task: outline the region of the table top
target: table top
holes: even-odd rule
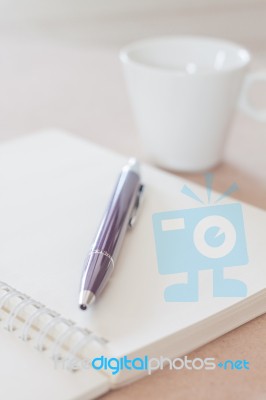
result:
[[[42,128],[57,127],[70,131],[125,154],[138,156],[142,160],[146,160],[145,155],[141,149],[129,104],[117,55],[117,48],[107,48],[83,45],[76,46],[51,40],[39,40],[5,35],[0,38],[1,59],[0,130],[0,140],[7,140]],[[266,398],[265,366],[266,362],[266,314],[194,351],[188,357],[212,357],[226,359],[247,359],[251,366],[251,370],[228,373],[222,369],[193,371],[183,370],[177,372],[165,369],[128,386],[105,395],[102,400],[142,399],[151,398],[155,400],[164,399],[201,400],[224,399],[261,400]],[[234,180],[239,185],[239,191],[234,194],[236,198],[262,208],[266,209],[266,125],[260,124],[240,113],[236,113],[227,144],[223,163],[214,169],[215,176],[214,189],[223,192]],[[198,174],[181,174],[187,178],[204,185],[203,176]],[[266,68],[266,56],[260,60],[255,59],[252,68]],[[263,92],[260,86],[256,92],[266,105],[265,85]]]

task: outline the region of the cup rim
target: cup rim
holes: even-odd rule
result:
[[[159,36],[150,37],[139,40],[132,42],[125,46],[120,49],[119,56],[120,61],[124,64],[131,64],[143,68],[159,72],[166,72],[170,74],[181,76],[191,76],[224,74],[240,70],[248,66],[251,60],[251,54],[249,50],[245,47],[239,43],[221,38],[208,36],[188,35],[165,35]],[[201,70],[194,74],[189,74],[185,71],[169,68],[162,66],[150,65],[146,63],[138,61],[134,59],[130,56],[130,52],[137,48],[151,44],[157,41],[166,40],[170,40],[174,39],[178,40],[195,40],[199,42],[211,42],[224,45],[229,46],[233,49],[242,51],[246,58],[242,63],[225,69],[215,70],[214,68],[207,71]]]

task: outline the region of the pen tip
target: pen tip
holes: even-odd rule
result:
[[[85,311],[87,309],[88,305],[92,304],[95,300],[95,294],[89,290],[85,290],[81,292],[79,302],[80,309]]]

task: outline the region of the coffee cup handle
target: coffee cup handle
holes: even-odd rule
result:
[[[248,115],[260,122],[266,122],[266,109],[259,109],[253,106],[249,98],[249,91],[253,83],[260,81],[265,81],[266,83],[266,71],[260,71],[258,72],[250,73],[245,79],[239,103],[239,108],[243,111]]]

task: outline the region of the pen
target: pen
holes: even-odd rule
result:
[[[138,160],[131,158],[123,168],[121,172],[98,230],[88,255],[85,261],[84,270],[82,275],[79,302],[80,308],[84,310],[98,297],[108,281],[112,272],[125,236],[127,228],[131,228],[134,224],[142,196],[144,187],[141,182]]]

